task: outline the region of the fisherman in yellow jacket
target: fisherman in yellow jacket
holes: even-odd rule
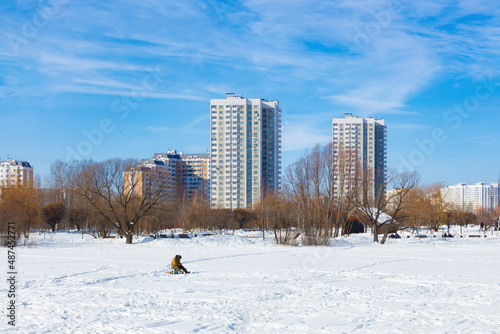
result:
[[[175,270],[177,270],[182,273],[190,273],[182,264],[180,261],[182,257],[181,255],[175,255],[171,262],[171,268]]]

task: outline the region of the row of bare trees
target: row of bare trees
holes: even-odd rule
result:
[[[376,178],[381,174],[361,164],[356,150],[335,152],[336,148],[331,143],[322,147],[318,145],[310,152],[308,152],[286,170],[282,200],[288,201],[295,210],[294,225],[304,232],[305,243],[314,244],[327,244],[331,237],[336,237],[347,230],[346,226],[351,217],[355,217],[372,228],[374,241],[378,242],[378,229],[383,225],[387,226],[381,243],[385,242],[391,226],[404,219],[407,214],[409,202],[405,200],[410,192],[419,184],[419,176],[415,173],[391,173],[386,177]],[[386,196],[386,190],[391,184],[395,190],[391,195]]]
[[[52,202],[49,194],[36,187],[16,186],[16,187],[1,188],[0,203],[0,232],[5,233],[7,229],[8,222],[15,222],[16,231],[17,237],[29,238],[30,232],[34,230],[42,231],[49,228],[54,232],[63,220],[68,217],[68,212],[65,205],[60,202]],[[73,221],[74,217],[74,211],[69,211],[69,222],[76,224],[80,224],[77,220]],[[89,216],[86,210],[84,215]]]
[[[475,209],[470,205],[465,204],[458,206],[445,202],[441,189],[445,186],[441,183],[433,183],[433,184],[415,187],[408,194],[406,209],[404,211],[404,227],[411,230],[415,230],[423,227],[429,232],[434,231],[438,231],[441,226],[452,225],[460,226],[479,225],[482,221],[487,228],[492,227],[497,228],[498,220],[500,216],[500,206],[493,209]]]
[[[56,161],[52,164],[50,174],[46,181],[48,187],[43,189],[20,186],[1,189],[0,208],[0,229],[5,232],[8,221],[16,222],[18,234],[28,238],[31,230],[49,226],[53,232],[63,222],[87,233],[102,237],[108,236],[113,230],[125,238],[126,243],[131,243],[134,234],[146,231],[154,232],[163,224],[176,224],[168,218],[175,212],[175,205],[169,202],[170,193],[166,188],[169,174],[153,171],[147,171],[137,174],[133,173],[127,180],[126,168],[138,165],[136,160],[111,159],[101,162],[97,162],[86,160],[69,162]]]
[[[41,208],[43,207],[42,194],[40,190],[22,186],[20,187],[2,188],[0,195],[0,231],[3,234],[7,233],[9,222],[15,222],[15,229],[18,240],[21,236],[28,239],[31,230],[40,225],[41,215]]]
[[[391,173],[384,177],[376,178],[382,174],[361,164],[356,150],[338,151],[332,143],[323,146],[318,145],[286,169],[281,193],[267,193],[259,204],[249,210],[241,209],[231,210],[217,209],[180,199],[174,201],[169,186],[170,173],[159,170],[138,170],[130,169],[139,162],[131,159],[111,159],[101,162],[86,160],[68,162],[56,161],[51,166],[50,174],[46,180],[46,189],[19,187],[1,189],[0,206],[0,231],[6,231],[8,221],[16,221],[18,234],[28,238],[31,230],[50,227],[53,232],[64,223],[67,229],[74,228],[97,237],[107,237],[114,231],[131,244],[134,235],[142,233],[151,234],[165,228],[181,227],[188,231],[203,230],[220,230],[248,228],[271,228],[278,244],[294,244],[300,233],[303,244],[325,245],[333,238],[349,232],[353,221],[360,221],[366,228],[370,226],[374,242],[378,242],[381,234],[383,244],[389,234],[399,229],[417,229],[424,226],[429,230],[438,230],[439,226],[450,223],[460,225],[476,224],[478,220],[493,224],[498,221],[499,212],[483,211],[474,215],[469,208],[454,208],[445,203],[440,190],[444,186],[439,183],[420,187],[417,172]],[[385,192],[392,187],[393,191]]]
[[[56,195],[60,201],[67,200],[73,206],[72,213],[68,219],[79,226],[91,220],[100,222],[92,225],[96,229],[95,233],[106,236],[111,229],[116,230],[119,235],[125,238],[126,243],[132,243],[133,236],[143,230],[154,232],[164,222],[170,223],[166,216],[172,209],[172,205],[168,205],[171,198],[171,193],[167,187],[170,176],[166,170],[149,169],[141,170],[129,170],[139,164],[137,160],[116,158],[101,162],[97,162],[85,160],[68,163],[57,161],[53,164],[48,182],[51,188],[56,190]]]
[[[30,231],[48,229],[55,231],[63,224],[65,229],[75,228],[79,231],[98,237],[108,237],[112,231],[125,238],[126,243],[132,243],[134,235],[143,233],[152,234],[164,229],[181,227],[186,230],[209,229],[234,229],[259,226],[253,213],[243,209],[233,210],[212,210],[207,206],[192,203],[184,199],[172,200],[172,189],[168,187],[170,175],[166,172],[151,170],[141,170],[139,174],[129,168],[138,165],[136,160],[111,159],[101,162],[86,160],[67,162],[57,161],[52,164],[50,173],[46,180],[47,189],[21,187],[3,188],[0,200],[0,231],[6,231],[8,221],[15,221],[19,231],[27,239]]]
[[[187,231],[206,230],[233,230],[247,228],[260,228],[261,226],[260,221],[254,211],[239,209],[232,210],[228,209],[212,209],[207,205],[194,205],[188,206],[181,216],[182,227]]]

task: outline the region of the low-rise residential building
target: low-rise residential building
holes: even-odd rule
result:
[[[16,186],[25,185],[23,186],[33,187],[34,183],[33,170],[34,170],[30,163],[26,161],[22,161],[11,159],[7,159],[7,161],[0,161],[0,187],[5,187]]]

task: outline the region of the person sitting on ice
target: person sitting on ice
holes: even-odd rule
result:
[[[183,274],[186,273],[190,273],[182,264],[180,261],[182,257],[181,255],[175,255],[171,262],[171,268],[174,270],[176,270]]]

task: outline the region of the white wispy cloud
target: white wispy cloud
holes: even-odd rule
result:
[[[153,98],[200,100],[208,99],[213,94],[232,90],[227,81],[241,86],[241,80],[262,82],[265,77],[274,86],[292,82],[305,88],[314,87],[318,98],[329,100],[332,105],[364,116],[375,114],[393,114],[412,115],[406,109],[408,101],[431,84],[435,78],[447,72],[479,77],[487,73],[500,73],[500,66],[491,62],[481,62],[477,55],[500,57],[500,28],[494,24],[485,25],[464,23],[462,18],[472,14],[484,14],[494,23],[499,21],[499,10],[489,2],[468,0],[436,2],[429,0],[415,2],[407,1],[344,1],[278,0],[271,2],[260,0],[247,0],[235,2],[200,1],[194,0],[180,2],[149,0],[138,3],[133,1],[84,4],[70,2],[45,26],[41,28],[17,57],[9,57],[9,46],[0,47],[0,63],[8,64],[10,72],[36,71],[44,86],[25,84],[22,88],[23,94],[30,90],[40,95],[40,89],[54,94],[66,92],[120,96],[134,87],[148,69],[149,64],[161,64],[169,75],[168,88],[147,94]],[[19,26],[16,22],[26,18],[22,12],[8,18],[7,33],[20,34]],[[253,68],[253,77],[239,78],[231,71],[243,71]],[[9,84],[1,94],[15,93],[17,86]],[[224,69],[223,74],[212,73]]]
[[[493,143],[489,141],[484,141],[487,139],[491,139],[500,137],[500,134],[494,134],[492,135],[475,137],[462,139],[454,141],[452,141],[440,144],[439,146],[443,146],[461,144],[469,142],[475,142],[482,145],[492,145],[498,146],[498,142],[496,141]]]
[[[198,101],[206,101],[206,98],[197,94],[190,92],[168,92],[146,91],[141,90],[141,85],[133,86],[127,90],[115,90],[109,87],[105,86],[105,88],[88,86],[66,85],[68,86],[59,86],[53,87],[53,93],[75,93],[99,95],[118,96],[126,97],[130,96],[139,99],[145,98],[162,99],[168,99],[166,100],[176,99]]]
[[[331,134],[318,132],[318,124],[309,118],[304,116],[300,116],[285,120],[283,124],[283,130],[282,147],[283,151],[288,151],[301,150],[313,147],[317,144],[325,144],[332,141]]]

